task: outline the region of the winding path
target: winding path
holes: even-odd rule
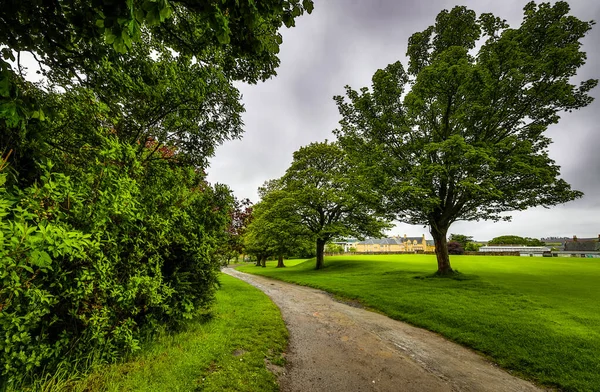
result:
[[[539,388],[502,370],[481,356],[434,333],[394,320],[382,315],[335,301],[329,294],[322,291],[240,272],[231,268],[224,268],[223,272],[247,282],[265,292],[280,309],[290,335],[286,368],[278,374],[282,392],[302,392],[401,391],[405,392],[470,391],[502,392],[523,391],[542,391]]]

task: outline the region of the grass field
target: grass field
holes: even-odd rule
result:
[[[439,333],[455,341],[486,354],[503,367],[544,385],[557,387],[565,391],[600,391],[600,260],[568,258],[533,258],[497,256],[451,256],[452,266],[463,274],[461,280],[429,277],[436,267],[435,256],[423,255],[386,255],[380,256],[339,256],[326,258],[324,270],[314,271],[314,260],[298,263],[287,263],[288,268],[275,270],[273,262],[266,268],[243,266],[240,270],[319,288],[347,298],[355,299],[398,320],[403,320]]]
[[[227,275],[221,275],[222,288],[218,291],[216,303],[212,309],[213,318],[205,322],[192,322],[185,332],[159,338],[132,361],[116,365],[103,367],[85,379],[77,382],[60,379],[54,386],[47,382],[43,390],[70,391],[166,391],[279,391],[275,376],[266,369],[265,357],[279,365],[283,364],[281,353],[287,345],[287,332],[278,308],[258,289]]]

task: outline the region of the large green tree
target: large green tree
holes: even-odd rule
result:
[[[353,177],[352,168],[347,159],[346,155],[337,143],[330,143],[326,141],[321,143],[312,143],[299,149],[294,154],[292,163],[281,180],[287,197],[293,202],[289,205],[304,228],[311,233],[316,243],[316,269],[321,269],[324,265],[323,253],[326,243],[333,238],[348,236],[382,236],[382,230],[388,227],[387,223],[366,204],[362,202],[357,190],[362,188],[357,186],[358,179]]]
[[[94,135],[93,128],[108,127],[123,141],[140,144],[139,156],[148,140],[175,148],[178,161],[203,167],[218,144],[228,139],[240,137],[242,131],[240,94],[231,81],[238,80],[253,83],[273,76],[279,63],[277,55],[282,39],[278,30],[282,25],[293,26],[295,18],[312,9],[312,0],[222,1],[97,1],[93,2],[57,0],[47,3],[9,0],[3,3],[0,18],[0,151],[12,150],[10,166],[29,182],[39,176],[34,163],[60,149],[74,155]],[[22,62],[22,53],[33,54],[44,76],[44,85],[28,83]],[[110,109],[106,118],[85,116],[85,106],[96,100]],[[164,154],[154,152],[147,159],[165,158]]]
[[[397,213],[397,219],[406,223],[428,225],[435,242],[439,274],[452,274],[447,248],[447,235],[450,225],[457,220],[508,220],[505,212],[537,206],[553,206],[582,196],[559,177],[560,169],[548,155],[549,138],[544,135],[549,126],[558,122],[561,112],[575,110],[587,105],[593,100],[587,93],[597,84],[597,80],[586,80],[577,86],[571,81],[586,59],[580,41],[594,24],[569,15],[569,4],[559,1],[554,4],[529,2],[524,9],[524,18],[520,27],[510,28],[505,21],[488,13],[478,15],[463,6],[440,12],[434,25],[411,36],[408,43],[408,70],[398,61],[374,73],[371,87],[356,91],[347,86],[347,97],[335,97],[342,117],[337,135],[351,158],[365,173],[370,186],[378,196],[379,208]]]

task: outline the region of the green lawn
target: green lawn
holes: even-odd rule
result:
[[[367,306],[400,320],[438,332],[451,339],[486,354],[503,367],[548,386],[555,386],[566,391],[600,391],[600,259],[503,257],[485,256],[451,256],[452,267],[463,273],[464,280],[429,277],[436,267],[435,256],[425,255],[386,255],[380,256],[341,256],[325,258],[326,269],[314,271],[314,259],[283,269],[275,269],[270,262],[267,268],[243,266],[240,270],[319,288],[347,298],[357,299]]]
[[[132,361],[117,365],[103,367],[82,381],[58,385],[52,388],[48,385],[46,389],[78,391],[170,391],[279,391],[275,376],[266,369],[265,358],[279,365],[284,364],[281,355],[287,343],[287,332],[278,308],[259,290],[230,276],[221,274],[222,289],[218,291],[216,303],[212,309],[213,318],[206,322],[192,322],[185,332],[159,338]]]

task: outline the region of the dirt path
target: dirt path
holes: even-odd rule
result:
[[[542,391],[530,383],[517,378],[500,369],[479,355],[428,331],[399,322],[382,315],[334,301],[326,292],[257,276],[246,274],[227,267],[223,272],[248,282],[266,293],[279,307],[290,334],[286,368],[278,378],[283,392],[300,392],[320,391],[334,392],[369,391],[496,391],[500,392],[519,391]]]

